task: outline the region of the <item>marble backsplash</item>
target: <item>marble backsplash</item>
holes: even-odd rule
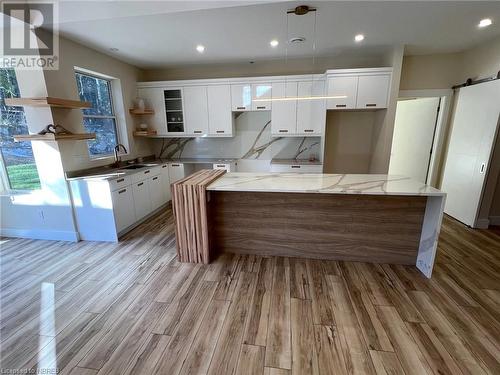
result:
[[[236,117],[234,137],[230,138],[177,138],[163,139],[161,148],[156,152],[164,158],[234,158],[250,160],[269,161],[274,158],[293,159],[308,159],[312,156],[319,160],[323,159],[320,154],[321,146],[321,137],[271,137],[271,112],[245,112]]]

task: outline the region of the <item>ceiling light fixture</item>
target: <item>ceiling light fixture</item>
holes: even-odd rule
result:
[[[481,20],[480,21],[478,25],[479,28],[483,28],[489,26],[493,23],[491,19],[490,18],[486,18]]]
[[[270,41],[271,48],[272,46],[273,48],[278,46],[279,44],[278,40],[274,39]]]
[[[198,45],[197,44],[196,49],[199,53],[203,53],[205,51],[205,47],[202,45]]]
[[[366,37],[362,34],[357,34],[359,35],[356,35],[354,39],[356,42],[360,42],[364,40],[365,38]]]

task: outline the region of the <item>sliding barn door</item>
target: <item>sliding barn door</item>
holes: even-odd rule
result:
[[[500,80],[489,82],[461,88],[458,94],[457,102],[451,130],[450,140],[441,189],[447,193],[445,212],[460,221],[470,226],[475,227],[484,187],[498,127],[500,108]]]

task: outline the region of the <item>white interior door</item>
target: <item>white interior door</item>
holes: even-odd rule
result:
[[[389,174],[404,175],[421,182],[426,183],[435,130],[440,98],[420,98],[408,100],[401,100],[397,102],[395,122],[389,168]]]
[[[476,221],[481,201],[484,186],[496,136],[499,119],[500,107],[500,80],[489,82],[461,88],[459,92],[452,126],[450,140],[441,189],[447,193],[445,212],[460,221],[472,227],[476,227]]]

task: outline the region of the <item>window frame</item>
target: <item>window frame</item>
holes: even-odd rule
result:
[[[84,69],[75,67],[74,71],[75,75],[75,82],[77,82],[76,75],[78,74],[102,80],[106,81],[108,89],[112,116],[108,115],[87,115],[84,113],[84,109],[82,109],[82,113],[83,119],[87,118],[106,119],[113,119],[114,121],[115,135],[117,144],[122,143],[122,139],[114,102],[114,94],[113,81],[116,79],[111,77]],[[96,160],[105,159],[113,157],[113,152],[108,153],[104,154],[94,155],[90,153],[90,147],[87,146],[87,150],[90,160]],[[85,129],[85,126],[82,122],[82,125]],[[78,82],[77,84],[77,90],[78,88]]]
[[[12,188],[11,181],[3,155],[2,151],[0,149],[0,195],[8,195],[8,196],[20,194],[30,194],[35,193],[43,189],[42,182],[38,169],[38,164],[35,157],[34,153],[32,148],[33,157],[36,168],[36,171],[40,185],[38,188],[34,189],[21,189]],[[15,107],[19,107],[22,109],[23,115],[26,121],[26,125],[28,133],[30,133],[29,126],[27,122],[25,111],[23,106],[13,106]],[[20,94],[20,90],[19,85],[17,78],[17,71],[13,68],[17,86]],[[21,97],[21,95],[18,96]]]

